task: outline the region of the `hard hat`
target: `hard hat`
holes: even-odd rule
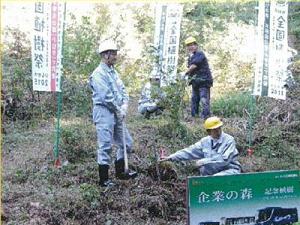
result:
[[[101,43],[100,44],[98,50],[98,52],[99,54],[106,51],[111,50],[118,51],[117,45],[111,40],[106,40]]]
[[[215,129],[222,126],[223,124],[223,122],[219,119],[221,118],[215,117],[210,117],[206,119],[204,123],[204,127],[206,130]]]
[[[184,43],[186,44],[184,45],[188,45],[193,43],[197,43],[197,42],[195,38],[190,36],[190,37],[187,38]]]

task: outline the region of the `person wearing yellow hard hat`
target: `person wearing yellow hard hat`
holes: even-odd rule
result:
[[[195,164],[199,169],[199,173],[204,176],[209,175],[224,175],[239,174],[241,171],[241,166],[238,160],[239,151],[236,148],[236,144],[234,138],[230,135],[222,131],[223,122],[217,117],[213,116],[206,119],[204,123],[204,128],[207,130],[208,136],[204,137],[198,142],[188,147],[178,151],[160,160],[163,161],[172,161],[195,160]]]
[[[202,107],[202,111],[200,117],[204,119],[210,116],[210,89],[213,84],[213,80],[210,68],[206,57],[203,51],[198,50],[198,43],[194,37],[188,37],[184,42],[187,49],[189,55],[188,62],[188,69],[185,74],[188,76],[190,81],[189,84],[192,85],[191,113],[192,117],[196,117],[199,113],[199,103],[201,102]]]
[[[117,148],[115,164],[116,176],[119,179],[125,179],[134,178],[137,174],[134,172],[125,171],[125,167],[124,150],[130,152],[133,145],[133,140],[125,125],[125,118],[128,106],[129,97],[123,83],[114,67],[117,60],[117,53],[118,49],[116,44],[111,40],[106,40],[101,42],[98,48],[98,52],[101,58],[101,62],[91,75],[89,79],[89,84],[92,90],[93,112],[93,121],[96,127],[98,148],[97,151],[97,161],[99,169],[99,186],[108,187],[116,185],[109,178],[109,168],[112,160],[111,159],[112,146],[115,144]],[[123,136],[126,141],[123,142]]]

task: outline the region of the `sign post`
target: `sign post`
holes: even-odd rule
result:
[[[220,176],[194,177],[189,177],[187,182],[188,188],[187,196],[189,217],[189,225],[207,225],[260,224],[291,224],[299,221],[300,205],[300,170],[293,171],[279,171]]]
[[[54,149],[55,166],[58,167],[61,165],[59,158],[59,150],[60,124],[61,109],[62,103],[61,83],[63,59],[62,53],[63,51],[63,38],[65,14],[65,4],[55,2],[51,3],[41,2],[36,2],[34,5],[34,26],[31,47],[32,45],[32,68],[33,90],[38,91],[42,91],[57,92],[57,101],[58,105],[57,110],[56,139]]]

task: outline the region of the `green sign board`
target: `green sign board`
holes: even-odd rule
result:
[[[221,176],[192,177],[188,177],[187,183],[188,187],[187,195],[189,219],[189,225],[225,225],[240,224],[247,225],[251,224],[262,225],[279,225],[299,223],[300,217],[300,170],[292,171],[278,171]]]

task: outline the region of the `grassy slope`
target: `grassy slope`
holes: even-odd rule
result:
[[[54,121],[44,121],[37,125],[26,128],[19,123],[6,127],[3,144],[3,164],[4,168],[3,177],[4,184],[3,188],[4,224],[131,224],[135,225],[146,224],[161,225],[172,224],[186,224],[185,187],[185,177],[189,174],[196,174],[191,165],[183,166],[182,164],[168,165],[160,168],[161,179],[167,179],[163,181],[158,181],[155,164],[155,153],[164,148],[168,154],[196,141],[205,135],[199,119],[193,120],[186,115],[184,125],[191,136],[188,140],[178,136],[173,136],[168,128],[166,120],[162,117],[147,120],[137,115],[136,101],[133,101],[129,110],[129,115],[127,120],[129,128],[135,141],[135,153],[131,156],[130,161],[139,173],[139,177],[131,181],[116,181],[119,186],[109,190],[97,187],[98,178],[96,160],[96,148],[95,129],[89,118],[63,117],[62,122],[62,128],[79,126],[73,143],[69,144],[70,149],[62,151],[62,162],[67,163],[60,170],[53,167],[52,149],[54,137]],[[247,156],[245,151],[246,133],[246,121],[241,118],[224,118],[225,124],[224,129],[229,133],[235,136],[241,153],[240,161],[242,162],[245,172],[254,171],[260,171],[278,168],[278,163],[266,164],[266,155],[255,154],[251,157]],[[258,129],[260,135],[256,135],[259,140],[263,131]],[[112,167],[111,175],[114,179],[114,172]],[[169,177],[177,177],[177,179],[168,180]],[[299,168],[299,164],[295,164],[295,168]]]

